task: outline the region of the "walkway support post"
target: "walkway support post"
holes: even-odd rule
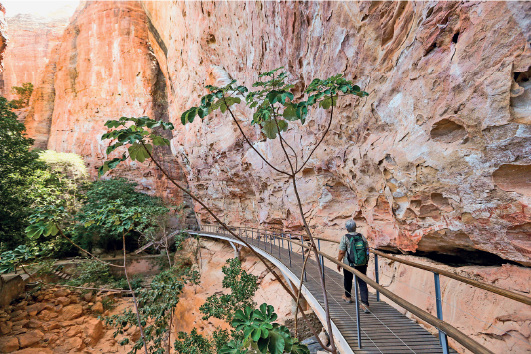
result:
[[[292,266],[291,257],[292,248],[291,237],[291,232],[289,235],[288,247],[289,261],[290,267]]]
[[[354,275],[354,281],[355,299],[356,319],[356,325],[358,349],[362,349],[361,337],[360,318],[359,304],[358,297],[358,283],[356,274],[352,274]]]
[[[304,237],[301,237],[301,241],[302,245],[301,248],[302,260],[302,264],[304,264]],[[304,270],[304,281],[308,281],[308,279],[306,277],[306,267]]]
[[[442,305],[442,300],[440,287],[440,283],[439,274],[434,272],[435,293],[436,297],[436,303],[437,315],[438,319],[443,320]],[[447,337],[445,333],[439,329],[439,339],[441,346],[443,350],[443,354],[449,354],[449,351]]]
[[[376,283],[380,284],[379,283],[379,269],[378,260],[378,256],[379,255],[375,254],[375,259],[374,257],[375,263],[375,277]],[[376,293],[376,297],[377,301],[380,301],[380,293],[377,289]]]

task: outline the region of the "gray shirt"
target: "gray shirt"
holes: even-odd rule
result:
[[[350,248],[350,239],[345,235],[343,235],[340,242],[339,249],[341,251],[345,251],[345,252]],[[347,252],[343,258],[343,263],[347,265],[349,265],[350,264],[347,258],[347,254]],[[368,244],[367,240],[364,236],[360,234],[362,237],[365,243]],[[356,232],[349,232],[348,235],[355,235],[358,233]],[[368,253],[368,249],[367,247],[367,251]]]

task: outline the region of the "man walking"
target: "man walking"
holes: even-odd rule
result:
[[[349,220],[346,224],[347,234],[342,237],[339,248],[338,260],[354,268],[358,271],[365,275],[367,273],[368,253],[368,243],[364,236],[356,232],[356,224],[353,220]],[[353,273],[345,269],[344,270],[344,285],[345,293],[341,298],[348,303],[352,303],[351,293],[352,289]],[[358,282],[361,302],[364,313],[369,313],[368,290],[366,282],[357,277]],[[341,272],[341,266],[337,265],[338,272]]]

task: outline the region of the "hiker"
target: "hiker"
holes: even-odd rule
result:
[[[350,219],[346,224],[347,234],[342,237],[339,248],[338,260],[354,268],[366,276],[367,271],[368,255],[368,243],[364,236],[357,232],[356,231],[356,222]],[[353,273],[345,269],[344,270],[344,285],[345,293],[341,298],[348,303],[352,303],[351,293],[352,289]],[[357,277],[361,302],[364,313],[369,313],[368,290],[366,282]],[[339,264],[337,268],[340,273],[341,271],[341,267]]]

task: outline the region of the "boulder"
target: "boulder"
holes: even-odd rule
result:
[[[4,335],[10,332],[12,328],[12,322],[8,321],[4,322],[0,322],[0,334],[3,335]]]
[[[44,331],[50,331],[55,329],[59,329],[62,327],[56,322],[45,322],[41,324]]]
[[[0,353],[9,353],[18,349],[19,349],[19,341],[14,337],[0,337]]]
[[[35,316],[36,315],[40,312],[45,309],[46,305],[46,304],[39,302],[32,305],[31,305],[26,308],[26,312],[31,316]]]
[[[42,322],[38,320],[34,319],[30,319],[28,322],[28,328],[32,328],[37,329],[42,327]]]
[[[38,319],[47,322],[54,318],[58,318],[58,314],[54,312],[48,310],[44,310],[38,315]]]
[[[53,294],[55,298],[65,297],[69,295],[70,293],[70,291],[65,289],[60,289],[56,291],[55,290],[54,294]]]
[[[64,348],[68,351],[79,351],[84,348],[84,344],[81,338],[77,337],[72,337],[74,338],[70,338],[65,341],[64,346],[61,347]]]
[[[52,345],[59,339],[58,335],[52,332],[47,332],[49,333],[46,333],[43,339],[43,341],[47,343],[48,345]]]
[[[79,326],[73,326],[69,328],[65,335],[68,337],[73,337],[83,332],[82,328]]]
[[[71,303],[71,299],[67,297],[60,297],[56,299],[55,303],[58,305],[66,306]]]
[[[91,308],[93,312],[99,313],[103,313],[104,311],[104,310],[103,306],[101,302],[98,302],[91,307],[93,308]]]
[[[23,348],[28,347],[38,342],[42,339],[43,339],[44,335],[41,331],[37,330],[33,330],[33,331],[28,332],[21,335],[17,336],[19,343],[20,347]]]
[[[91,302],[93,296],[93,292],[92,291],[87,293],[86,293],[82,296],[83,300],[87,302]]]
[[[96,345],[103,336],[103,324],[101,320],[94,318],[92,318],[86,322],[84,328],[84,332],[86,335],[89,340],[90,338],[90,345],[92,346]]]
[[[81,305],[79,304],[75,304],[73,305],[69,305],[65,307],[64,308],[62,312],[62,319],[65,320],[73,320],[79,318],[83,313],[83,309]]]
[[[13,322],[13,326],[16,327],[25,328],[23,327],[28,327],[29,321],[30,320],[23,319],[25,320],[15,321]]]

